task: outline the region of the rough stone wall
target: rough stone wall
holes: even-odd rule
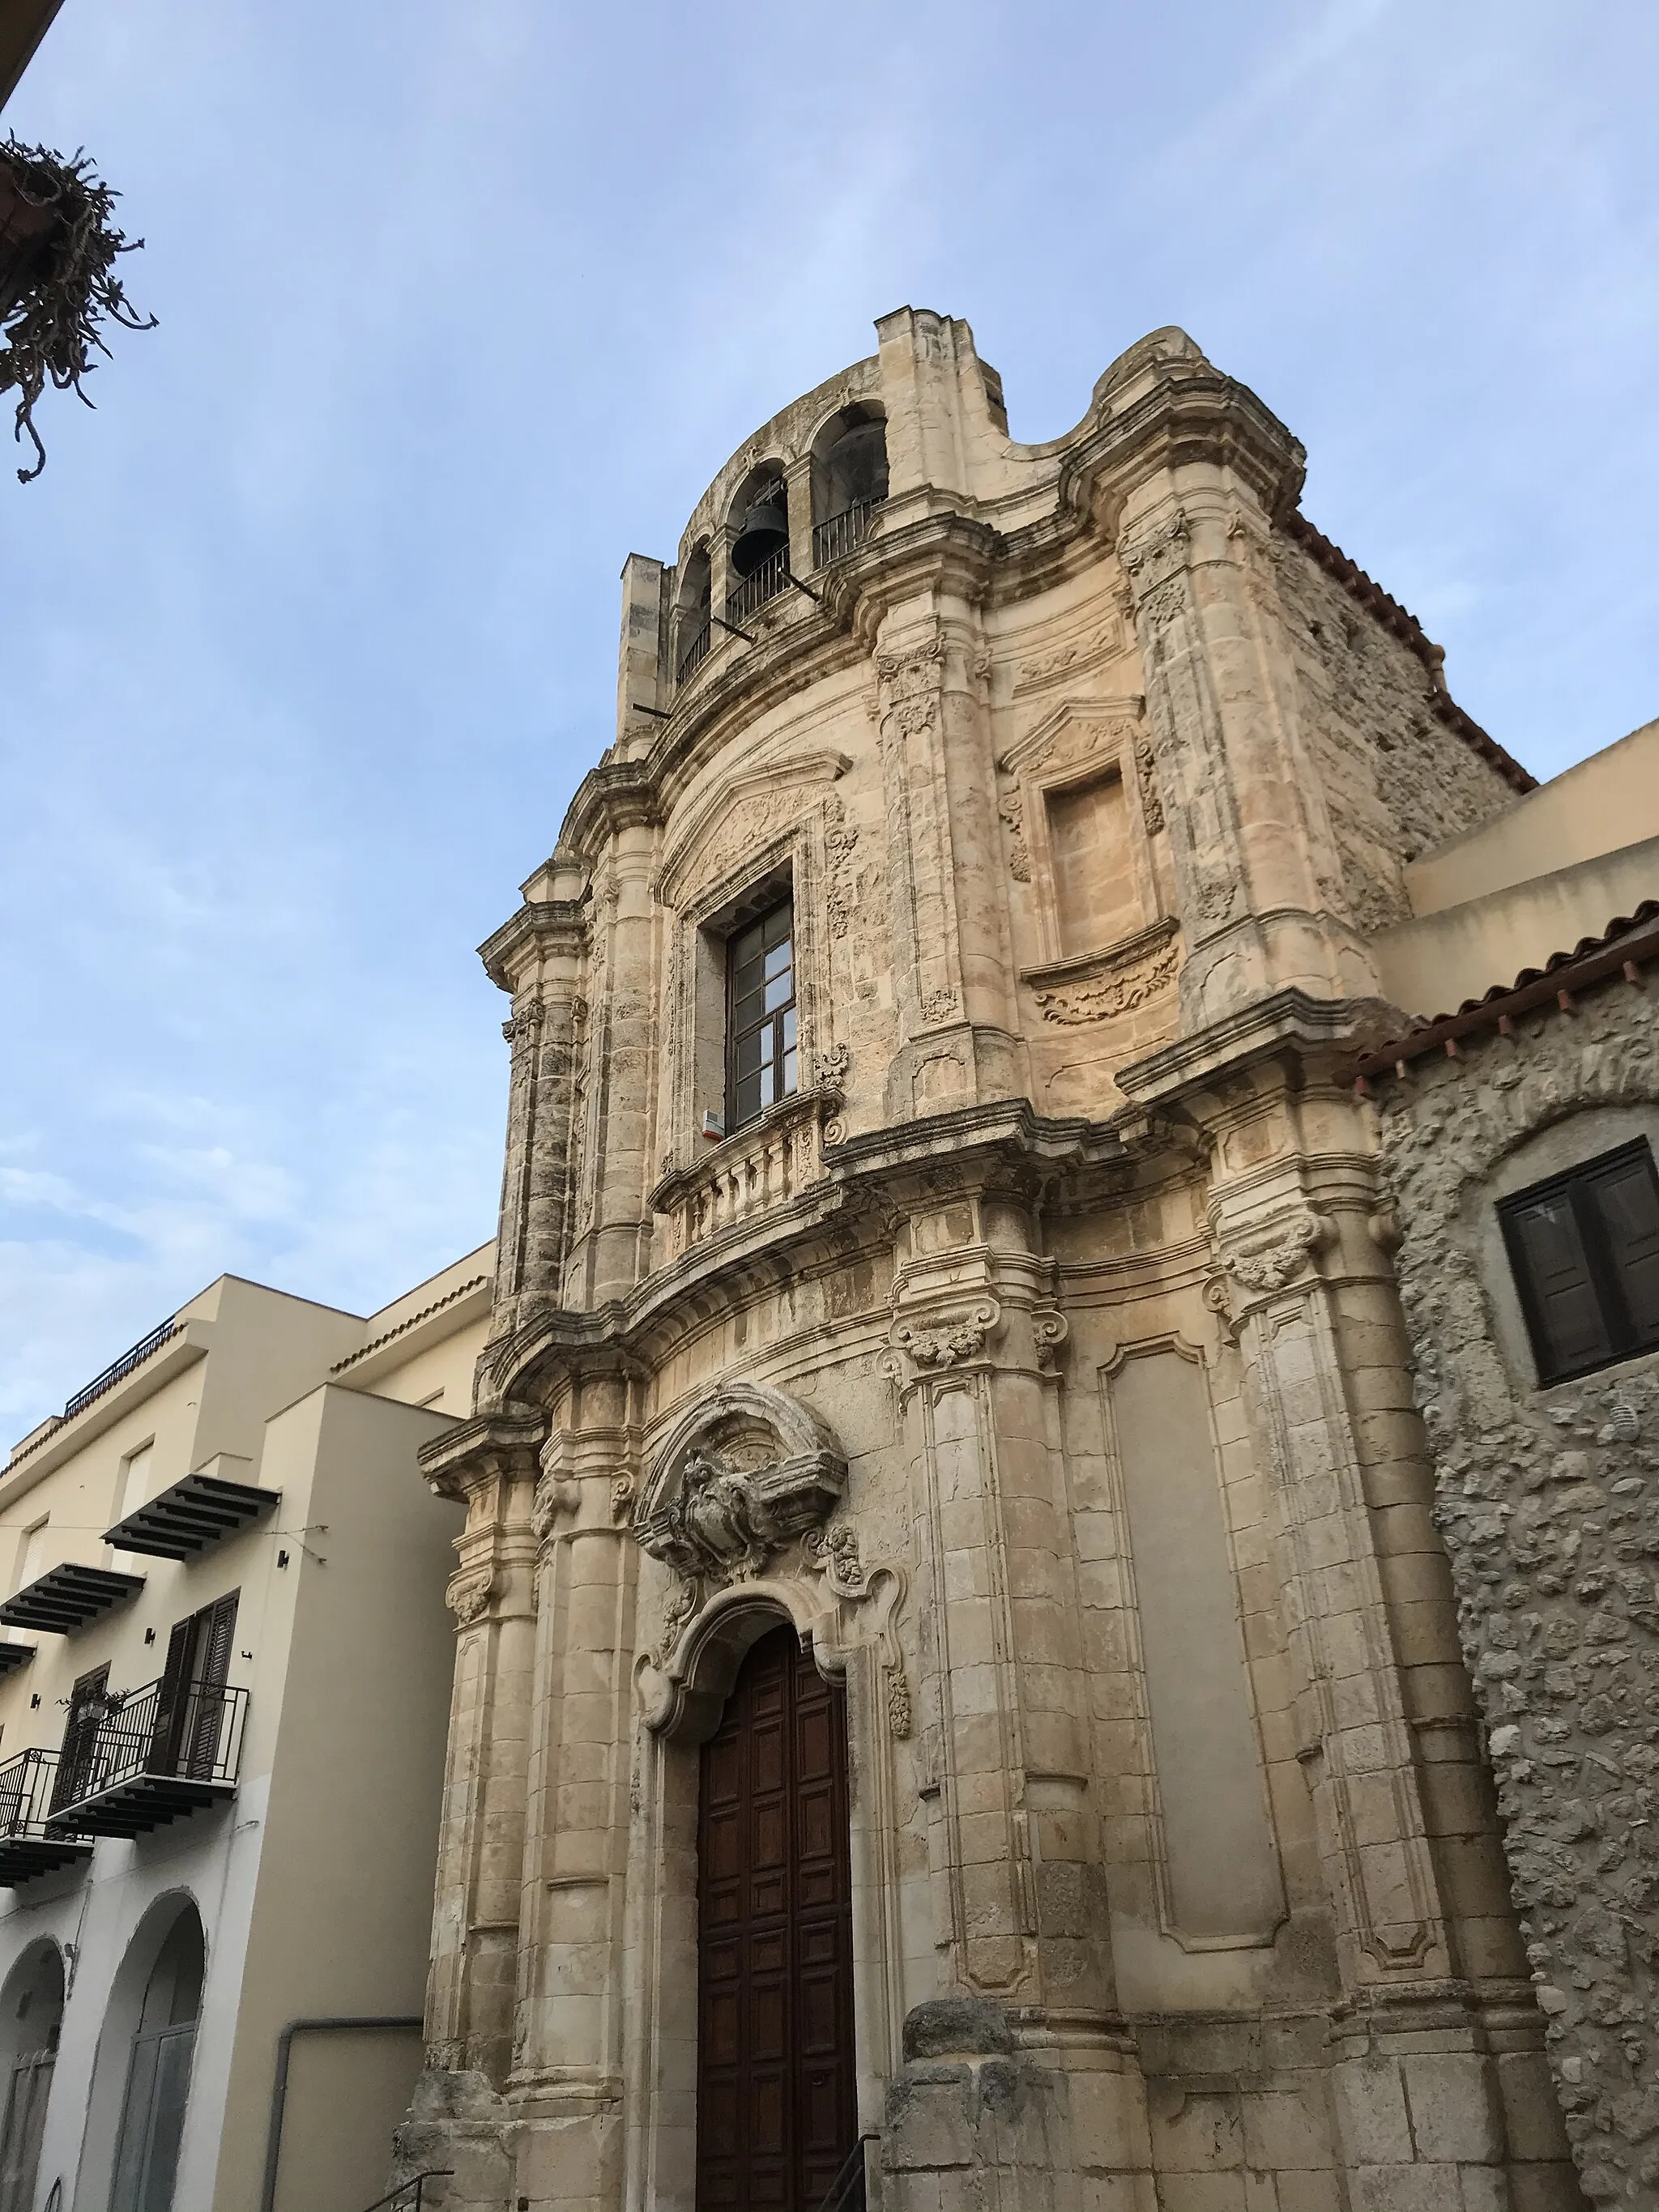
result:
[[[1433,681],[1419,654],[1389,632],[1305,551],[1282,537],[1275,540],[1275,562],[1289,641],[1295,655],[1303,717],[1341,856],[1343,887],[1353,921],[1370,933],[1409,916],[1400,872],[1405,863],[1512,804],[1516,795],[1500,774],[1431,711]]]
[[[1437,1515],[1452,1562],[1464,1646],[1485,1717],[1515,1890],[1548,2034],[1550,2060],[1588,2197],[1596,2203],[1659,2202],[1659,1358],[1637,1358],[1580,1381],[1536,1390],[1504,1339],[1492,1301],[1490,1178],[1520,1146],[1549,1129],[1570,1143],[1574,1116],[1659,1103],[1659,1037],[1649,995],[1616,981],[1572,1013],[1540,1016],[1391,1085],[1383,1104],[1383,1165],[1403,1232],[1398,1274],[1416,1357],[1418,1394],[1437,1466]],[[1583,1130],[1583,1158],[1607,1149],[1605,1120]]]

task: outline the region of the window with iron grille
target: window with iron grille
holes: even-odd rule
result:
[[[727,940],[727,1071],[726,1127],[729,1134],[798,1088],[797,1019],[792,898],[785,898]]]
[[[1507,1199],[1499,1206],[1500,1220],[1541,1385],[1579,1375],[1659,1347],[1659,1182],[1650,1147],[1643,1139]]]

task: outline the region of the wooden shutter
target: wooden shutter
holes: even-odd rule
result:
[[[222,1688],[227,1681],[234,1645],[240,1593],[234,1590],[196,1617],[199,1628],[196,1661],[192,1671],[193,1685]]]
[[[171,1632],[157,1698],[149,1764],[160,1773],[173,1772],[185,1723],[196,1621],[192,1616],[174,1624]]]
[[[1534,1343],[1540,1384],[1606,1359],[1613,1350],[1570,1188],[1565,1182],[1506,1206],[1503,1217],[1505,1236]]]
[[[51,1807],[55,1811],[90,1794],[95,1767],[99,1734],[105,1711],[105,1694],[110,1669],[106,1662],[76,1680],[71,1688],[70,1707]]]
[[[231,1592],[195,1617],[194,1660],[190,1691],[188,1771],[206,1779],[216,1772],[227,1704],[222,1693],[227,1682],[234,1644],[239,1593]]]
[[[1612,1162],[1589,1181],[1587,1192],[1604,1240],[1613,1282],[1629,1334],[1628,1350],[1636,1351],[1659,1341],[1659,1186],[1650,1151],[1644,1143]]]

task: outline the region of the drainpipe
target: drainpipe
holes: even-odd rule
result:
[[[419,2030],[424,2026],[421,2016],[380,2016],[301,2017],[290,2021],[281,2029],[276,2040],[276,2063],[270,2103],[265,2161],[260,2200],[260,2212],[274,2212],[282,2136],[293,2039],[301,2033],[402,2030]]]

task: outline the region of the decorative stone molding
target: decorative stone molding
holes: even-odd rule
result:
[[[943,632],[935,632],[923,646],[902,652],[878,652],[874,659],[878,679],[878,712],[884,741],[890,746],[935,730],[939,715],[939,694],[947,643]]]
[[[665,1442],[635,1509],[633,1527],[641,1547],[684,1577],[720,1584],[754,1579],[780,1550],[820,1526],[838,1500],[846,1479],[845,1462],[825,1424],[805,1406],[769,1387],[731,1381],[683,1419]]]
[[[1107,1019],[1137,1008],[1176,985],[1182,957],[1177,922],[1166,916],[1118,945],[1081,957],[1021,971],[1021,979],[1032,988],[1044,1019],[1058,1025],[1074,1026]]]
[[[1285,1288],[1305,1271],[1314,1253],[1329,1243],[1335,1236],[1334,1224],[1328,1216],[1304,1207],[1286,1224],[1277,1227],[1268,1241],[1255,1241],[1241,1249],[1223,1253],[1222,1267],[1248,1291],[1271,1294]]]
[[[1126,642],[1122,619],[1115,610],[1106,620],[1083,635],[1054,646],[1016,664],[1012,690],[1016,698],[1078,675],[1094,664],[1122,653]]]
[[[826,750],[795,755],[748,774],[720,781],[678,832],[660,870],[654,890],[664,904],[676,909],[695,903],[708,890],[738,872],[748,855],[790,830],[850,765],[847,755]],[[834,801],[836,824],[848,854],[858,833],[847,830],[838,801]]]
[[[944,1367],[976,1358],[982,1352],[988,1333],[998,1320],[998,1309],[988,1300],[965,1316],[941,1320],[931,1327],[919,1328],[902,1323],[895,1332],[895,1341],[920,1368]]]
[[[1019,882],[1030,882],[1031,872],[1030,857],[1024,838],[1024,793],[1018,787],[1000,799],[998,812],[1010,831],[1009,872],[1013,879]]]
[[[483,1569],[461,1572],[452,1578],[446,1590],[446,1602],[463,1629],[478,1620],[487,1611],[496,1588],[496,1576],[493,1570]]]
[[[752,1473],[729,1467],[713,1455],[693,1452],[683,1463],[678,1490],[635,1526],[641,1547],[684,1575],[723,1583],[752,1580],[790,1539],[805,1534],[839,1495],[816,1458]]]
[[[839,939],[848,936],[857,894],[852,860],[860,835],[857,824],[848,823],[843,805],[833,793],[824,803],[824,840],[826,865],[824,902],[831,936]]]

